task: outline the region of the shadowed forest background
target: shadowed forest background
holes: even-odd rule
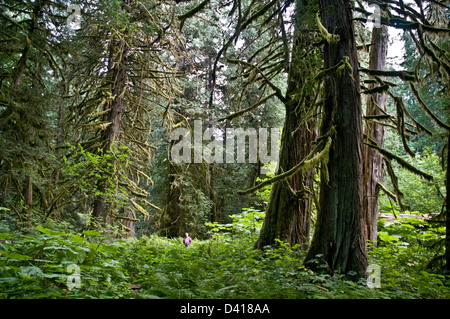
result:
[[[0,299],[45,298],[407,298],[450,299],[450,228],[449,197],[450,107],[449,0],[373,1],[321,0],[141,0],[83,1],[0,0]],[[280,128],[279,141],[260,135],[245,139],[246,160],[226,157],[236,153],[232,129],[256,130]],[[196,161],[198,149],[176,161],[173,155],[187,135],[193,137],[196,119],[202,122],[203,160]],[[251,161],[250,150],[263,144],[278,158],[268,163],[261,158]],[[186,231],[194,240],[188,249],[181,243]],[[172,134],[181,130],[189,135]]]

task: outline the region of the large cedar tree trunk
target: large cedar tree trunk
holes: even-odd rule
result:
[[[320,191],[320,205],[313,239],[304,264],[313,269],[325,263],[330,273],[340,272],[357,277],[366,277],[367,260],[365,238],[363,203],[363,139],[361,101],[359,92],[360,86],[357,53],[350,2],[343,0],[319,0],[320,10],[323,25],[330,33],[339,35],[340,39],[335,42],[329,40],[325,43],[324,52],[324,68],[328,69],[335,66],[347,56],[352,71],[348,74],[349,68],[330,73],[326,76],[324,89],[325,99],[325,116],[322,128],[324,135],[333,124],[336,131],[329,153],[329,161],[327,167],[328,177],[322,168]]]
[[[279,239],[292,245],[300,244],[300,249],[306,249],[309,241],[314,169],[306,172],[299,171],[291,177],[273,184],[264,222],[257,241],[255,247],[261,250],[264,246],[276,243],[275,239]],[[281,140],[278,174],[286,172],[304,159],[312,151],[312,143],[315,137],[314,120],[306,119],[307,109],[311,106],[306,103],[296,111],[298,103],[291,95],[300,91],[303,85],[312,85],[305,81],[306,75],[300,59],[308,59],[302,55],[311,43],[311,35],[301,28],[306,28],[305,23],[306,12],[304,10],[306,1],[296,1],[296,34],[293,48],[288,81],[288,87],[286,96],[289,100],[285,103],[286,115]]]
[[[382,183],[383,169],[383,158],[381,154],[372,148],[364,145],[364,184],[365,188],[364,203],[364,207],[366,223],[367,240],[375,246],[376,246],[377,235],[378,229],[377,225],[379,209],[379,190],[378,183]],[[379,28],[374,27],[372,31],[372,39],[370,49],[369,69],[385,70],[388,42],[388,31],[386,26],[383,25]],[[366,108],[366,115],[371,116],[382,115],[382,110],[386,111],[386,96],[382,93],[376,93],[373,95],[368,96]],[[368,121],[365,128],[365,132],[366,136],[373,140],[381,147],[383,147],[384,139],[384,126],[372,121]],[[368,89],[372,89],[378,85],[370,84]]]
[[[304,248],[309,240],[310,222],[312,179],[313,172],[302,173],[298,172],[286,180],[276,182],[273,186],[265,216],[265,220],[255,247],[260,249],[267,245],[271,245],[275,243],[275,239],[279,239],[292,245],[299,244]],[[278,173],[289,170],[303,159],[310,153],[313,132],[307,129],[307,125],[302,125],[302,129],[297,129],[300,125],[297,115],[290,107],[286,107],[286,118],[281,139],[282,143],[280,153]],[[295,131],[294,135],[290,134]]]

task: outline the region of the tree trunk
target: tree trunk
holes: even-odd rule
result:
[[[450,173],[449,169],[450,153],[450,130],[448,133],[447,153],[447,157],[446,180],[446,212],[445,210],[446,216],[446,231],[445,248],[446,270],[450,272]]]
[[[212,204],[210,216],[210,221],[213,222],[219,222],[221,215],[221,209],[223,200],[224,199],[219,196],[217,196],[215,189],[215,177],[214,168],[213,164],[211,164],[208,169],[209,170],[208,175],[209,173],[209,184],[208,188],[209,192],[209,199],[211,200]]]
[[[32,227],[32,217],[33,197],[33,181],[31,176],[27,176],[26,179],[25,183],[24,196],[24,206],[25,204],[24,212],[26,213],[27,221],[27,225],[28,227]]]
[[[333,139],[333,144],[329,152],[329,161],[327,167],[328,175],[322,168],[320,191],[320,205],[313,239],[305,261],[306,266],[315,269],[321,265],[326,264],[330,273],[344,273],[351,277],[366,277],[367,259],[366,253],[363,202],[363,148],[362,117],[357,52],[350,3],[344,0],[319,0],[320,10],[323,25],[329,33],[339,35],[339,41],[328,38],[324,48],[324,68],[328,69],[335,66],[347,56],[350,67],[334,71],[326,76],[324,91],[325,95],[323,133],[328,132],[333,125],[336,133]]]
[[[27,62],[29,55],[30,50],[30,46],[27,44],[24,48],[20,59],[14,75],[14,85],[17,86],[21,85],[23,75],[25,71]],[[33,8],[33,14],[31,18],[30,27],[28,37],[29,39],[33,35],[38,26],[38,19],[41,14],[41,8],[42,4],[41,1],[36,1]]]
[[[62,101],[59,106],[58,113],[57,137],[56,144],[57,147],[61,145],[62,140],[63,128],[62,130],[63,120],[63,106]],[[55,183],[57,184],[59,181],[61,172],[59,168],[57,168],[55,174]],[[59,150],[60,149],[56,148],[56,156],[59,157]]]
[[[180,206],[180,199],[182,195],[182,190],[178,184],[174,185],[174,182],[176,178],[177,172],[176,168],[170,163],[167,172],[170,181],[166,183],[167,190],[166,201],[160,214],[159,223],[159,235],[169,237],[169,238],[182,236],[186,231],[193,232],[186,227],[186,218],[189,213]]]
[[[117,51],[110,55],[113,56],[111,63],[111,83],[113,100],[110,102],[105,104],[106,109],[109,110],[105,119],[110,125],[103,131],[102,138],[104,145],[103,150],[103,154],[112,150],[113,143],[119,139],[122,114],[124,105],[124,91],[126,87],[127,58],[128,50],[124,41],[118,41],[115,43],[111,43],[111,50],[117,49]],[[108,186],[107,179],[105,178],[98,181],[97,186],[99,193],[94,202],[93,207],[93,217],[101,224],[111,224],[110,208],[106,200],[105,195]]]
[[[26,66],[29,50],[29,46],[27,44],[23,49],[21,57],[18,64],[17,70],[15,76],[14,84],[15,86],[19,86],[21,82]]]
[[[33,195],[33,180],[32,176],[28,174],[25,178],[25,185],[23,194],[25,207],[24,211],[27,217],[28,222],[27,223],[28,227],[32,227],[32,217]],[[16,70],[14,82],[14,86],[17,87],[21,85],[23,76],[25,71],[30,49],[28,43],[24,48]],[[29,32],[30,37],[34,32],[38,25],[37,23],[41,10],[41,1],[37,1],[33,8],[33,14]],[[34,130],[31,126],[27,135],[24,142],[31,145],[34,145],[35,141],[34,142],[35,137]]]
[[[276,243],[275,239],[279,239],[292,245],[300,244],[302,249],[305,249],[309,240],[310,222],[312,180],[313,172],[304,173],[298,172],[288,179],[277,182],[273,185],[263,225],[261,229],[259,237],[256,243],[256,248],[261,249],[265,246]],[[286,117],[281,140],[282,142],[280,154],[278,175],[279,174],[290,169],[301,161],[311,151],[312,131],[308,129],[306,124],[300,124],[297,116],[293,110],[287,107],[286,110]],[[295,131],[294,135],[290,134]],[[303,126],[299,129],[299,125]]]
[[[295,39],[292,51],[292,60],[290,66],[287,91],[286,96],[289,100],[285,103],[286,111],[285,121],[282,134],[278,170],[277,175],[287,171],[304,159],[312,151],[312,143],[315,137],[314,130],[314,120],[307,118],[309,103],[295,100],[292,95],[301,91],[303,86],[311,85],[306,79],[308,71],[302,67],[310,56],[302,56],[312,41],[306,27],[307,23],[305,18],[308,13],[305,9],[307,1],[296,1],[296,11]],[[275,239],[279,239],[292,245],[299,244],[301,249],[306,249],[309,241],[311,211],[314,170],[303,173],[299,171],[289,178],[273,184],[264,222],[257,241],[255,247],[261,250],[264,246],[276,243]],[[299,103],[304,103],[298,109]]]
[[[364,145],[364,185],[365,189],[364,196],[364,209],[366,221],[366,227],[367,239],[372,245],[376,246],[377,235],[378,227],[377,227],[379,208],[379,190],[378,183],[381,183],[383,174],[383,158],[381,154],[372,148]],[[373,28],[372,33],[372,39],[370,49],[369,69],[385,70],[388,44],[388,31],[386,26],[382,24],[381,28]],[[382,93],[376,93],[367,97],[366,115],[378,115],[382,114],[378,107],[386,112],[386,96]],[[366,136],[372,139],[381,147],[383,147],[384,141],[384,126],[368,120],[365,129]],[[369,89],[373,89],[377,85],[369,84]]]

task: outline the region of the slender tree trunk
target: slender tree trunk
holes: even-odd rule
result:
[[[320,191],[320,203],[314,235],[311,245],[305,260],[307,266],[314,269],[321,265],[326,264],[330,273],[344,273],[352,277],[366,277],[367,259],[366,252],[363,201],[363,139],[361,101],[359,92],[360,84],[359,79],[357,51],[352,20],[352,13],[349,1],[341,0],[319,0],[322,25],[331,33],[340,36],[338,41],[327,40],[324,49],[324,68],[328,69],[335,66],[347,57],[350,66],[327,75],[325,79],[325,103],[324,107],[325,115],[322,129],[325,134],[333,125],[337,133],[333,138],[333,144],[329,152],[329,161],[327,166],[328,176],[322,168]]]
[[[63,106],[62,101],[60,105],[59,104],[58,115],[58,128],[57,135],[56,146],[60,146],[62,141],[62,136],[63,112]],[[61,172],[59,168],[58,168],[55,173],[55,183],[58,183],[60,178],[60,174]],[[56,151],[56,155],[59,156],[59,150],[57,147]]]
[[[23,210],[27,218],[27,223],[28,227],[32,227],[32,220],[33,198],[33,180],[32,175],[28,174],[25,178],[23,192],[24,206]],[[29,49],[28,46],[26,46],[19,61],[18,68],[14,82],[14,84],[16,87],[20,86],[26,63]],[[33,129],[29,126],[29,131],[25,138],[24,143],[32,145],[34,144],[34,138]]]
[[[19,86],[21,82],[26,66],[29,50],[29,46],[27,45],[26,45],[22,52],[21,58],[20,58],[16,72],[14,82],[15,86]]]
[[[25,71],[30,49],[29,45],[27,44],[22,51],[22,54],[17,67],[15,71],[14,78],[14,85],[18,87],[21,83]],[[33,14],[31,18],[30,27],[28,36],[31,37],[35,31],[38,26],[38,19],[41,14],[41,8],[42,4],[41,1],[35,1],[33,9]]]
[[[167,200],[162,208],[159,220],[159,232],[160,236],[173,237],[183,236],[183,232],[189,231],[190,234],[192,231],[186,227],[186,219],[190,213],[181,207],[180,206],[180,199],[182,195],[182,190],[179,185],[173,185],[176,178],[177,170],[170,162],[168,166],[167,171],[169,178],[169,182],[166,183],[167,189],[167,194],[166,196]]]
[[[28,226],[31,227],[32,225],[32,218],[33,196],[33,180],[32,176],[28,174],[25,178],[25,185],[23,194],[25,207],[24,211],[26,214],[28,221]],[[17,87],[21,85],[23,76],[25,72],[27,61],[28,60],[30,47],[27,44],[24,48],[15,73],[14,86]],[[33,34],[38,25],[37,24],[38,18],[40,14],[41,8],[41,1],[36,1],[36,2],[33,8],[33,13],[32,20],[29,32],[29,36]],[[25,139],[25,143],[32,145],[34,145],[35,133],[34,135],[34,130],[31,126],[27,135]]]
[[[377,227],[379,208],[379,190],[378,183],[381,183],[383,174],[383,158],[381,154],[375,150],[365,145],[364,148],[364,185],[365,189],[364,196],[364,207],[366,223],[367,240],[375,246],[376,244],[378,227]],[[385,70],[388,44],[388,31],[386,26],[383,25],[379,28],[373,28],[372,33],[372,39],[370,49],[369,69]],[[382,93],[376,93],[376,94],[368,96],[366,109],[366,115],[378,115],[382,114],[381,110],[386,111],[386,96]],[[383,147],[384,141],[384,126],[378,124],[373,121],[368,121],[365,128],[365,132],[366,136],[372,139],[381,147]],[[373,84],[370,84],[369,90],[377,86]]]
[[[445,248],[446,270],[450,272],[450,172],[449,168],[450,156],[450,131],[448,132],[447,155],[447,159],[446,182],[446,212],[445,210],[446,216],[446,231]]]
[[[275,239],[279,239],[292,245],[300,244],[301,249],[306,249],[309,241],[311,211],[314,170],[307,172],[298,172],[291,177],[273,184],[264,222],[257,241],[255,247],[261,249],[265,246],[276,243]],[[298,108],[299,102],[293,98],[292,94],[300,92],[303,86],[312,85],[306,81],[307,73],[302,67],[305,63],[301,59],[307,60],[309,57],[303,57],[304,51],[310,44],[311,36],[301,28],[306,28],[305,18],[308,13],[305,9],[305,1],[298,0],[296,4],[296,22],[295,39],[292,51],[292,61],[289,74],[287,91],[286,96],[290,99],[285,103],[286,113],[284,126],[282,132],[278,175],[290,169],[306,157],[312,151],[312,143],[315,139],[314,126],[315,121],[307,118],[307,111],[310,106],[305,103]]]
[[[208,185],[209,193],[209,199],[211,200],[212,204],[210,216],[210,221],[213,222],[219,222],[220,218],[221,202],[223,199],[219,196],[217,196],[215,189],[215,179],[214,166],[211,164],[208,169],[209,170],[208,175],[209,173],[209,187]]]
[[[27,176],[26,178],[25,185],[24,194],[23,192],[24,198],[24,202],[25,208],[24,210],[26,214],[28,227],[32,227],[32,218],[33,198],[33,180],[31,176]]]

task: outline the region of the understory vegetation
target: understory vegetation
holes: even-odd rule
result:
[[[355,0],[82,0],[10,0],[0,2],[0,299],[278,299],[328,299],[450,299],[450,44],[449,0]]]
[[[233,216],[233,222],[228,224],[208,223],[211,238],[207,240],[194,240],[191,247],[185,248],[180,238],[167,238],[155,235],[126,239],[118,239],[90,230],[77,234],[67,228],[67,224],[59,223],[59,230],[38,226],[27,235],[12,233],[1,233],[0,278],[0,298],[16,299],[29,298],[75,298],[80,299],[135,298],[139,299],[166,298],[174,299],[183,298],[312,298],[316,299],[369,298],[450,298],[449,280],[439,270],[439,260],[436,256],[442,255],[445,229],[438,224],[410,218],[404,218],[389,222],[380,219],[379,245],[369,251],[369,262],[380,267],[380,288],[369,288],[364,279],[354,282],[339,274],[329,275],[326,264],[320,266],[324,271],[312,271],[303,266],[304,252],[279,241],[278,247],[267,246],[264,250],[253,249],[264,213],[251,208]]]

